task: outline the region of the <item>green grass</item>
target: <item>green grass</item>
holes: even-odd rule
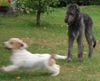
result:
[[[29,45],[29,46],[28,50],[32,52],[33,53],[49,53],[54,54],[52,53],[57,53],[61,54],[66,55],[67,45],[67,28],[65,22],[64,24],[65,8],[62,9],[55,9],[55,11],[49,15],[45,14],[42,17],[42,23],[40,27],[36,27],[35,22],[35,16],[33,15],[23,15],[15,17],[1,17],[0,15],[0,67],[4,65],[8,65],[9,64],[10,52],[4,49],[3,46],[3,42],[7,40],[12,37],[16,37],[23,38]],[[89,14],[92,18],[94,22],[94,26],[93,31],[97,40],[97,45],[95,49],[94,50],[93,57],[92,59],[88,59],[87,56],[88,51],[87,48],[87,44],[85,40],[84,41],[84,61],[80,63],[77,59],[77,45],[78,44],[74,43],[73,56],[73,61],[69,63],[68,63],[64,60],[57,60],[57,62],[60,66],[61,64],[61,72],[59,76],[55,77],[51,77],[47,70],[40,70],[36,71],[36,70],[29,71],[21,70],[16,72],[8,73],[4,72],[0,72],[0,81],[100,81],[100,54],[99,56],[100,50],[100,32],[100,6],[87,6],[85,7],[81,7],[81,11]]]

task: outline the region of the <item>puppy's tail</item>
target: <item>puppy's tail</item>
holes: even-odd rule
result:
[[[66,56],[61,55],[57,54],[55,55],[51,55],[51,58],[58,59],[66,59],[68,57]]]

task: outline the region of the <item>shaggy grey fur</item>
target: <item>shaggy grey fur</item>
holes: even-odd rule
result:
[[[72,60],[72,50],[75,37],[76,38],[78,46],[78,56],[79,60],[82,60],[83,56],[83,41],[82,43],[83,37],[84,32],[85,34],[85,36],[88,43],[89,50],[88,57],[91,57],[93,52],[93,47],[97,46],[96,45],[96,41],[93,34],[92,30],[93,22],[90,16],[84,13],[81,13],[80,10],[79,6],[75,4],[71,4],[69,5],[68,5],[66,14],[65,19],[65,23],[69,24],[68,25],[68,55],[67,60],[70,61]]]

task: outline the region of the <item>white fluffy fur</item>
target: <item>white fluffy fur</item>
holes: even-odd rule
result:
[[[23,41],[18,38],[12,38],[6,42],[5,43],[5,47],[10,48],[12,52],[11,59],[10,59],[12,63],[11,65],[4,67],[2,67],[3,70],[7,72],[14,71],[20,68],[39,68],[37,67],[41,68],[45,68],[49,70],[52,74],[52,76],[57,76],[60,72],[60,66],[55,63],[51,65],[49,65],[49,61],[51,57],[51,55],[49,54],[33,54],[25,49],[27,46],[27,44],[23,42]],[[22,46],[18,49],[13,49],[13,47],[11,43],[13,40],[13,42],[16,41],[21,44],[23,44],[23,46]],[[66,59],[66,56],[56,55],[55,54],[55,59]]]

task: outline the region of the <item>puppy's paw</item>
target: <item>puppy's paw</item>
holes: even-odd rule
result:
[[[1,68],[0,66],[0,72],[4,71],[2,66]]]
[[[54,76],[54,77],[59,75],[59,72],[55,72],[57,73],[54,73],[50,76]]]
[[[1,68],[0,69],[2,71],[8,72],[8,69],[4,66]]]
[[[60,66],[58,65],[56,65],[56,69],[55,70],[52,74],[51,76],[58,76],[60,72]]]
[[[3,71],[1,66],[0,68],[0,72]]]

